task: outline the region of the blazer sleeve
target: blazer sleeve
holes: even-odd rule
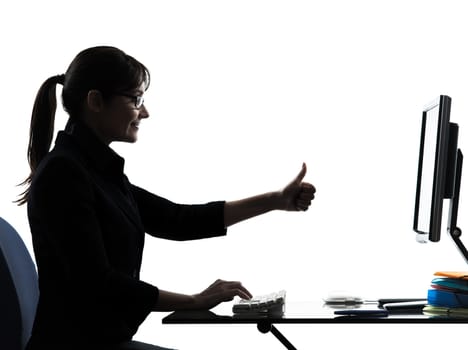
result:
[[[146,232],[153,236],[161,238],[179,241],[191,240],[215,237],[226,235],[227,231],[224,224],[224,201],[211,202],[204,204],[178,204],[156,195],[136,186],[131,185],[131,190],[134,198],[137,203],[142,221]]]
[[[55,256],[64,272],[76,290],[77,300],[69,303],[79,302],[89,303],[103,310],[112,310],[123,324],[135,330],[153,309],[158,297],[158,288],[118,271],[111,266],[108,260],[96,211],[92,183],[86,170],[79,164],[65,157],[55,157],[47,162],[47,166],[34,179],[29,199],[29,213],[31,225],[35,225],[39,230],[32,230],[36,254],[46,256],[45,261],[49,261],[47,256]]]

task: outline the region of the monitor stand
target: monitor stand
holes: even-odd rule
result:
[[[454,242],[465,259],[468,264],[468,251],[465,246],[461,240],[462,231],[457,225],[457,221],[459,200],[460,192],[461,180],[463,161],[463,154],[459,148],[456,155],[456,165],[454,177],[454,182],[453,195],[450,200],[449,217],[448,231]]]

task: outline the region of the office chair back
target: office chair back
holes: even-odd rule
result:
[[[39,294],[37,272],[33,261],[24,243],[19,235],[16,231],[10,224],[0,217],[0,349],[19,350],[23,350],[30,336],[35,315]]]

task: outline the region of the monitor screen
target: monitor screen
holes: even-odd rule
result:
[[[417,233],[418,241],[423,242],[431,241],[436,242],[440,240],[441,222],[442,216],[443,200],[445,196],[445,183],[447,160],[448,153],[450,113],[451,98],[443,95],[423,109],[422,122],[416,196],[413,228]]]

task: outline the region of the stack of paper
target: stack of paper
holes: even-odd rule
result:
[[[439,277],[434,278],[431,283],[431,287],[428,291],[428,305],[424,308],[423,313],[431,315],[446,315],[460,317],[468,317],[468,272],[443,271],[441,272],[436,272],[434,275]]]

